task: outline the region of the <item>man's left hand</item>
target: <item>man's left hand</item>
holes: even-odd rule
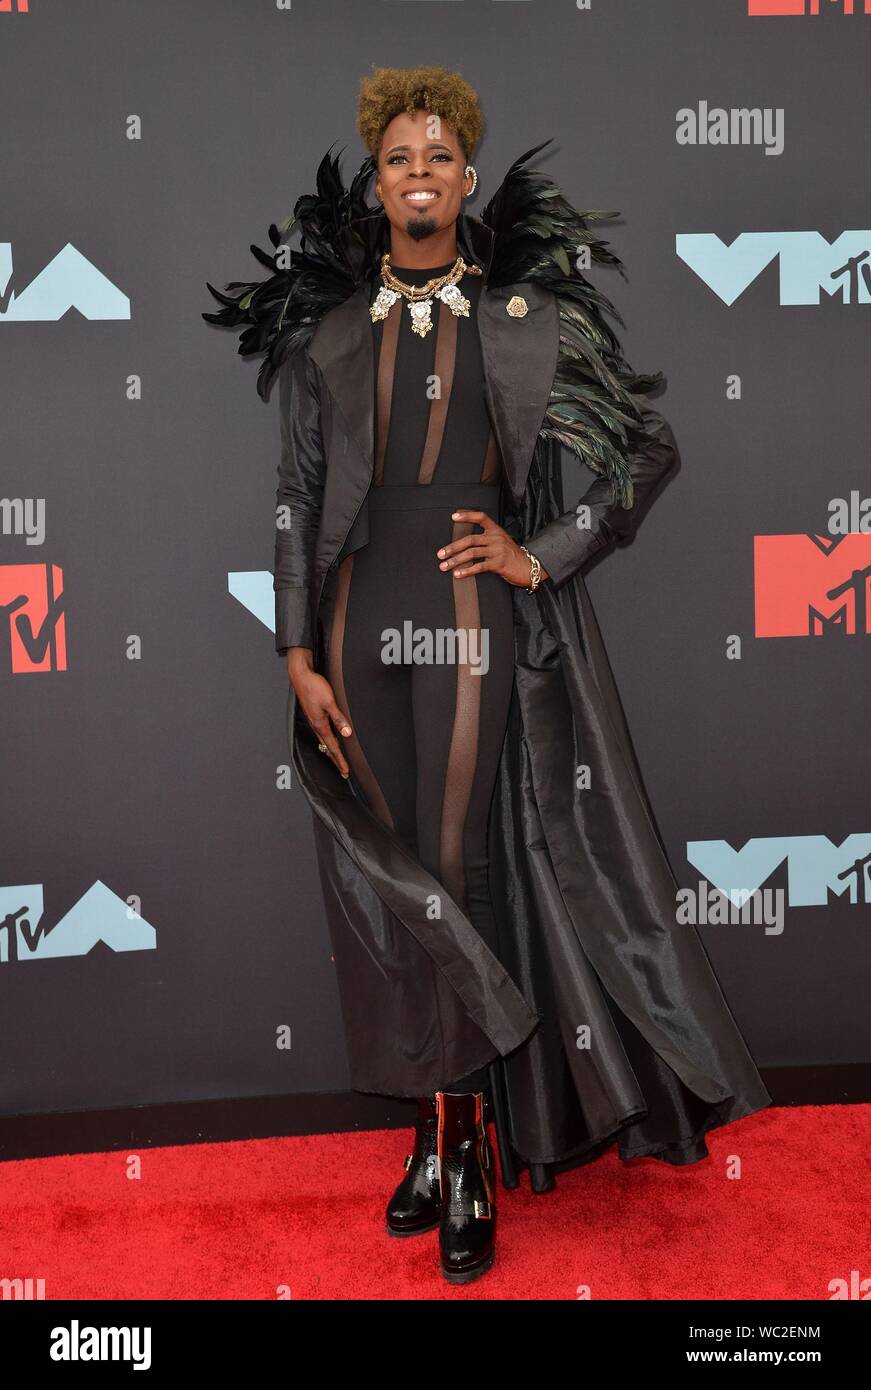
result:
[[[529,558],[501,526],[481,510],[461,510],[452,513],[452,520],[471,522],[483,528],[482,532],[470,534],[448,544],[436,551],[440,569],[452,573],[454,578],[466,577],[490,570],[512,585],[528,587],[531,579]],[[549,577],[542,565],[541,570],[542,581]]]

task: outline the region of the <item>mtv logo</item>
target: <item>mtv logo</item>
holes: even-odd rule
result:
[[[66,643],[62,570],[58,565],[40,564],[13,564],[0,566],[0,673],[11,669],[13,674],[66,670]],[[8,644],[10,657],[5,661],[2,648]]]
[[[787,864],[788,900],[791,906],[827,906],[831,897],[844,898],[852,904],[868,904],[871,900],[871,834],[853,833],[839,846],[824,835],[761,837],[751,839],[738,851],[725,840],[693,841],[687,844],[687,859],[704,877],[738,907],[748,895],[758,890],[783,863]]]
[[[130,299],[75,248],[68,242],[29,285],[18,294],[10,289],[13,270],[11,242],[0,242],[0,321],[58,321],[73,307],[87,320],[130,320]]]
[[[860,5],[864,5],[863,13],[867,15],[871,14],[871,0],[748,0],[748,12],[749,16],[818,16],[822,8],[837,12],[842,15],[850,15],[860,12]]]
[[[868,602],[871,579],[871,534],[851,532],[837,538],[812,535],[771,535],[754,537],[755,633],[756,637],[865,636],[871,632],[871,607]]]
[[[781,305],[821,305],[821,288],[829,299],[840,295],[842,304],[871,304],[871,230],[845,231],[831,244],[818,231],[741,232],[729,247],[713,233],[677,234],[676,253],[727,306],[731,306],[771,263],[777,260],[779,267],[779,301]]]
[[[19,963],[30,960],[87,955],[99,942],[113,952],[156,950],[156,930],[129,909],[128,904],[98,879],[68,912],[50,929],[42,925],[44,906],[42,885],[20,885],[0,888],[0,963]]]

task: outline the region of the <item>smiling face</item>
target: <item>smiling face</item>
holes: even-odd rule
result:
[[[391,224],[394,254],[425,238],[435,237],[432,245],[445,262],[452,253],[443,254],[443,247],[456,238],[455,225],[461,209],[462,198],[472,190],[473,178],[464,174],[467,161],[455,132],[445,121],[424,111],[398,114],[385,128],[378,155],[375,191]]]

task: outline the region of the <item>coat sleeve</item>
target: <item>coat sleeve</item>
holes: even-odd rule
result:
[[[577,509],[568,511],[524,541],[525,545],[539,560],[548,573],[550,582],[558,589],[585,565],[596,553],[635,531],[645,504],[659,483],[679,461],[677,445],[671,428],[665,419],[651,407],[645,406],[642,411],[646,428],[657,436],[653,441],[647,441],[630,457],[629,465],[634,487],[633,505],[628,509],[612,502],[610,481],[604,477],[597,477],[581,498],[576,507],[587,506],[590,510],[589,525],[579,525],[582,519]]]
[[[313,563],[320,518],[326,467],[322,444],[319,370],[304,347],[287,357],[279,367],[280,451],[276,505],[276,530],[274,568],[275,618],[275,647],[281,655],[291,646],[313,647],[313,628],[310,608]]]

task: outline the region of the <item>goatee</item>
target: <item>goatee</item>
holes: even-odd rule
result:
[[[430,216],[416,214],[408,220],[406,229],[409,236],[415,240],[421,240],[431,235],[438,230],[436,220]]]

